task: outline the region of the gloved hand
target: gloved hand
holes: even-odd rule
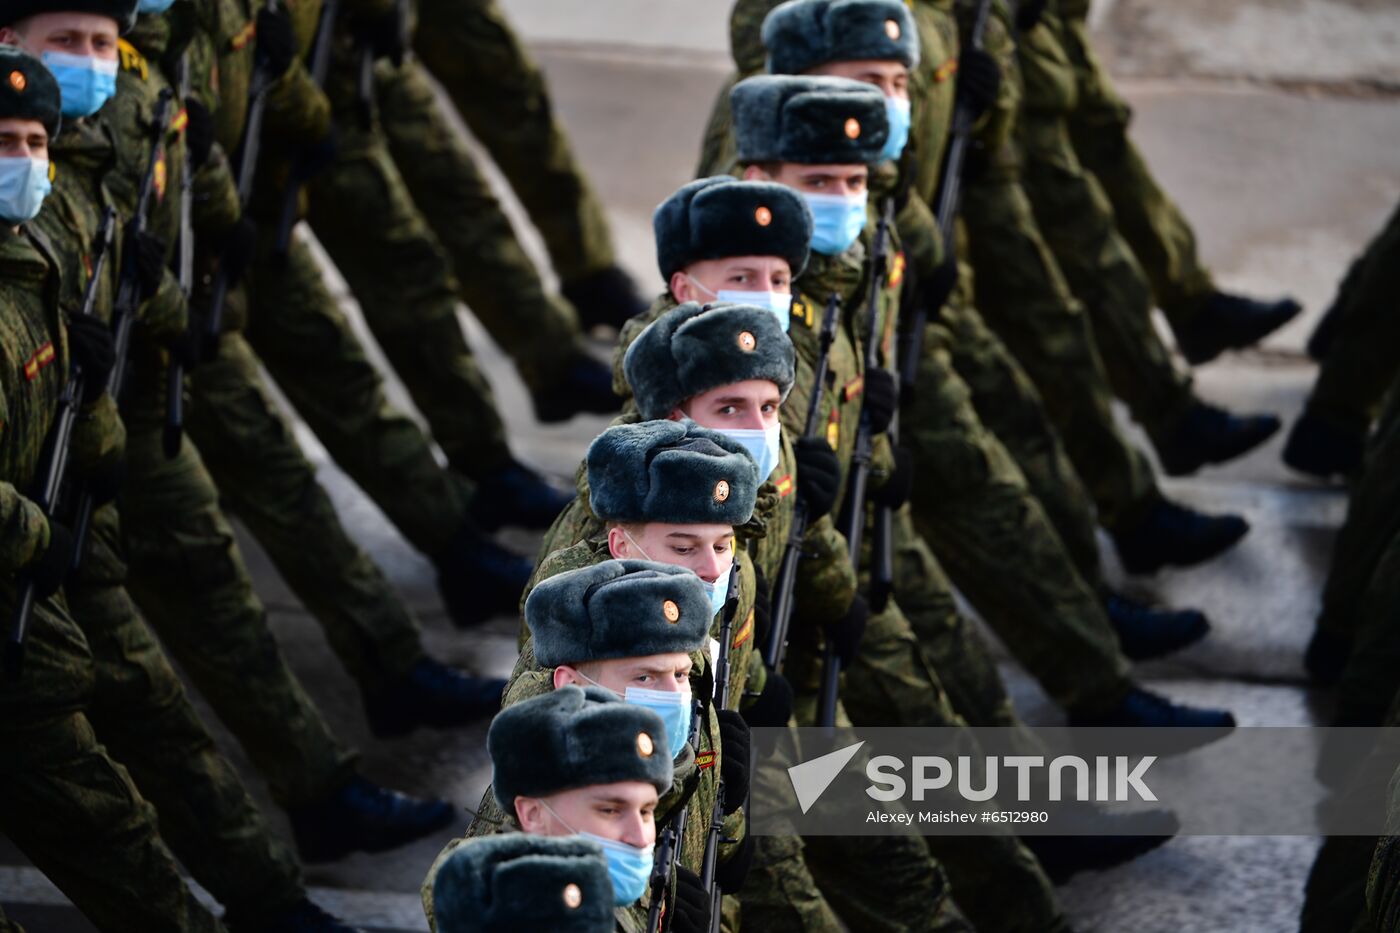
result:
[[[257,235],[257,224],[246,215],[242,215],[235,224],[226,231],[216,244],[220,257],[220,263],[227,276],[230,289],[240,280],[251,262],[256,245]]]
[[[840,619],[828,626],[827,635],[843,668],[849,667],[856,659],[870,613],[869,605],[862,595],[857,594],[845,615]]]
[[[711,896],[703,887],[699,875],[682,865],[676,863],[673,876],[674,906],[668,929],[674,933],[708,933],[711,925]]]
[[[986,52],[978,49],[968,48],[962,51],[959,61],[956,93],[960,101],[965,101],[971,108],[974,119],[979,118],[996,103],[1001,80],[1001,70],[994,58]]]
[[[754,569],[755,589],[753,610],[754,614],[754,636],[756,644],[761,644],[765,641],[772,624],[772,600],[771,589],[765,577],[756,565]]]
[[[718,710],[717,715],[721,744],[721,776],[725,789],[724,814],[729,816],[740,807],[748,796],[750,776],[750,737],[748,725],[741,714],[734,710]]]
[[[94,315],[80,314],[72,316],[68,324],[68,335],[73,361],[83,370],[84,382],[81,403],[90,405],[106,390],[107,382],[115,363],[115,350],[112,331],[109,326]]]
[[[100,506],[115,500],[126,477],[126,460],[124,456],[112,458],[94,468],[86,475],[87,487],[93,498],[94,506]]]
[[[1020,0],[1016,10],[1015,24],[1017,29],[1022,32],[1030,31],[1039,23],[1046,10],[1048,0]]]
[[[737,894],[742,887],[752,863],[754,850],[754,835],[747,833],[731,855],[716,866],[716,882],[724,894]]]
[[[840,462],[835,453],[824,439],[817,437],[801,437],[793,444],[797,468],[797,493],[805,505],[809,522],[813,522],[831,512],[839,492]]]
[[[289,70],[297,56],[298,45],[292,22],[285,6],[280,5],[275,11],[265,7],[258,13],[256,20],[256,56],[258,63],[272,77],[279,78]]]
[[[34,584],[36,597],[46,598],[56,593],[63,583],[71,567],[74,554],[74,542],[71,532],[63,525],[51,519],[49,523],[50,539],[47,549],[27,566],[28,572]]]
[[[892,372],[883,368],[868,369],[864,377],[864,410],[869,413],[873,430],[877,434],[885,432],[890,424],[898,404],[899,396],[898,381]]]
[[[892,452],[896,467],[883,485],[869,493],[870,500],[878,505],[893,509],[897,509],[907,502],[912,492],[914,477],[914,462],[912,452],[907,448],[898,445]]]
[[[915,301],[925,309],[928,322],[936,321],[942,309],[947,303],[958,281],[958,268],[956,259],[950,257],[931,274],[918,282]]]
[[[207,107],[196,97],[190,96],[185,99],[185,110],[187,118],[185,137],[187,150],[192,168],[198,170],[208,159],[215,141],[215,128],[212,116]]]
[[[357,22],[355,28],[356,36],[362,48],[370,48],[375,59],[389,58],[396,67],[401,66],[406,56],[408,36],[405,23],[397,5],[377,15],[362,18]]]
[[[740,710],[749,728],[781,728],[787,725],[792,715],[794,694],[790,682],[780,674],[774,671],[768,671],[763,691]]]
[[[334,164],[339,150],[338,138],[333,125],[326,134],[314,143],[302,148],[295,167],[297,180],[304,183]]]
[[[128,234],[127,248],[134,251],[136,273],[138,278],[142,301],[147,300],[156,294],[160,287],[167,267],[166,260],[168,245],[162,236],[146,231],[137,232],[133,230]]]

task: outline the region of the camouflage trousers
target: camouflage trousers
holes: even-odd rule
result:
[[[1063,921],[1050,884],[1033,855],[1013,836],[908,839],[897,837],[874,837],[862,840],[846,837],[813,837],[804,839],[805,857],[822,896],[853,929],[882,929],[876,918],[900,918],[894,929],[925,928],[918,924],[945,922],[936,913],[917,909],[917,903],[931,904],[938,878],[930,877],[911,889],[909,881],[893,874],[892,863],[879,853],[878,845],[893,846],[905,866],[924,849],[946,870],[954,902],[977,930],[1053,930]],[[933,659],[895,598],[883,611],[870,617],[856,662],[842,674],[837,725],[955,727],[966,724],[953,708]],[[821,664],[808,648],[790,648],[788,672],[797,691],[796,722],[814,724]],[[878,878],[856,878],[851,846],[872,845],[869,857],[858,860],[877,870]],[[779,891],[792,884],[791,852],[778,855],[779,876],[771,879]],[[812,899],[792,896],[784,910],[795,910]],[[896,578],[902,577],[908,563],[899,563]],[[975,754],[975,742],[968,733],[969,754]],[[895,907],[909,898],[910,911]]]
[[[423,654],[420,629],[410,610],[373,560],[348,535],[328,495],[302,451],[283,413],[270,395],[256,357],[240,332],[224,333],[215,358],[200,365],[191,375],[192,398],[187,417],[187,427],[218,487],[223,507],[239,517],[258,540],[298,599],[323,627],[332,648],[365,693],[373,693],[406,672]]]
[[[1307,403],[1308,413],[1347,428],[1368,428],[1388,391],[1400,375],[1400,314],[1395,313],[1395,296],[1400,290],[1400,206],[1396,207],[1383,229],[1350,268],[1339,289],[1330,314],[1336,315],[1336,333]]]
[[[376,340],[455,470],[477,478],[505,465],[511,457],[493,391],[467,343],[457,313],[457,288],[447,257],[408,193],[377,123],[363,124],[354,100],[339,99],[348,90],[339,82],[327,85],[337,117],[337,153],[333,164],[310,184],[310,225],[349,285]],[[456,223],[473,224],[475,216],[463,214]],[[399,113],[394,119],[409,120],[413,115]]]
[[[1394,581],[1384,579],[1388,553],[1395,551],[1400,537],[1400,490],[1394,480],[1400,467],[1400,391],[1395,392],[1368,450],[1363,474],[1351,494],[1347,517],[1338,535],[1322,597],[1322,608],[1316,626],[1347,639],[1357,639],[1361,630],[1386,628],[1378,623],[1392,607],[1387,605],[1384,589]],[[1387,704],[1389,697],[1374,697],[1365,704],[1369,708]],[[1352,691],[1357,701],[1370,690]],[[1366,665],[1369,659],[1355,658],[1355,664]]]
[[[1117,92],[1092,47],[1084,14],[1066,14],[1063,9],[1059,40],[1074,70],[1078,94],[1077,105],[1068,118],[1074,148],[1084,168],[1094,175],[1111,203],[1118,229],[1131,248],[1152,289],[1156,302],[1174,328],[1192,320],[1216,289],[1212,277],[1199,258],[1194,231],[1175,203],[1161,188],[1128,133],[1132,110]]]
[[[1400,771],[1392,778],[1388,790],[1386,832],[1378,841],[1371,863],[1366,891],[1367,917],[1374,933],[1400,933]]]
[[[1073,77],[1068,92],[1056,94],[1040,85],[1061,85],[1070,66],[1056,38],[1056,19],[1048,13],[1041,25],[1022,35],[1017,57],[1028,95],[1018,123],[1017,140],[1024,165],[1024,184],[1038,224],[1072,290],[1088,312],[1099,351],[1113,390],[1158,445],[1168,437],[1194,401],[1190,377],[1179,369],[1154,328],[1151,313],[1154,302],[1151,286],[1131,247],[1119,231],[1111,202],[1098,180],[1079,162],[1067,120],[1074,107]]]
[[[580,324],[571,305],[547,289],[538,270],[524,250],[506,214],[419,63],[411,61],[399,68],[380,65],[377,97],[380,123],[399,171],[422,216],[449,257],[456,293],[513,361],[526,385],[535,393],[547,388],[581,343]],[[560,249],[575,250],[554,262],[576,261],[580,233],[567,221],[555,224],[554,235],[563,239]],[[607,245],[606,226],[587,235]],[[537,204],[546,213],[560,211],[559,204]],[[504,160],[502,169],[522,173],[522,167]],[[529,177],[520,177],[521,184],[531,184]],[[612,261],[609,247],[604,267]]]
[[[95,698],[97,676],[87,642],[59,597],[37,602],[27,645],[23,678],[0,678],[0,742],[6,750],[0,758],[0,829],[99,929],[129,933],[219,933],[223,926],[198,903],[180,875],[175,860],[158,834],[155,814],[125,769],[107,754],[85,712]],[[16,593],[10,585],[0,586],[0,605],[8,619],[14,610]]]
[[[336,739],[280,653],[229,523],[219,505],[218,492],[195,447],[186,436],[175,458],[166,458],[162,444],[164,405],[139,393],[126,416],[128,475],[119,501],[125,557],[130,567],[128,590],[181,668],[243,747],[281,805],[289,806],[318,800],[346,780],[353,771],[355,756]]]
[[[978,309],[1032,380],[1064,444],[1065,451],[1096,506],[1098,522],[1110,530],[1137,517],[1143,507],[1158,495],[1150,462],[1121,433],[1113,416],[1111,388],[1088,315],[1073,294],[1038,226],[1017,170],[989,171],[964,185],[961,215],[968,233],[968,256],[974,268]]]
[[[1324,839],[1307,880],[1299,928],[1300,933],[1329,933],[1333,931],[1354,931],[1358,933],[1378,933],[1397,929],[1396,866],[1393,837],[1357,836],[1335,836]],[[1395,762],[1378,753],[1373,753],[1363,761],[1345,787],[1337,791],[1351,801],[1362,801],[1379,813],[1387,813],[1387,827],[1392,833],[1400,829],[1400,782],[1396,781]],[[1387,727],[1400,726],[1400,702],[1382,717]],[[1373,927],[1367,917],[1368,899],[1381,915],[1381,923]]]
[[[382,379],[328,287],[307,243],[294,236],[284,263],[275,259],[265,241],[251,267],[246,290],[248,309],[245,336],[292,405],[324,445],[335,462],[365,491],[409,542],[429,558],[441,552],[465,524],[471,489],[469,481],[440,465],[421,426],[388,402]]]
[[[913,526],[945,566],[954,583],[998,633],[1014,656],[1064,708],[1080,709],[1111,705],[1128,689],[1127,667],[1097,591],[1083,577],[1020,467],[999,438],[1003,435],[1023,441],[1040,435],[1020,429],[996,435],[979,418],[980,409],[997,410],[999,417],[1016,419],[1007,404],[973,406],[974,392],[960,376],[954,330],[963,326],[953,321],[927,327],[915,391],[901,410],[901,443],[913,452],[919,477],[911,499]],[[1065,483],[1073,483],[1074,471],[1057,468],[1055,474]],[[901,573],[900,587],[913,586],[917,576]],[[1093,526],[1084,545],[1081,561],[1088,561]]]
[[[254,916],[290,905],[304,894],[297,864],[283,843],[272,834],[231,763],[221,754],[187,697],[179,679],[122,585],[126,570],[118,554],[120,546],[116,509],[108,505],[97,512],[79,578],[66,586],[72,615],[85,635],[92,656],[93,688],[86,716],[109,754],[126,767],[144,797],[156,808],[162,837],[193,876],[226,908]]]
[[[487,148],[543,237],[556,273],[565,283],[598,271],[614,263],[611,235],[603,206],[576,162],[564,130],[555,116],[543,73],[524,48],[495,0],[417,0],[418,24],[413,50],[443,87],[472,132]]]

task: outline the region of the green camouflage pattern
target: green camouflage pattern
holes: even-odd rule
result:
[[[544,240],[557,275],[566,283],[606,268],[615,261],[605,209],[577,163],[566,136],[554,112],[544,75],[521,43],[495,0],[417,0],[418,27],[412,49],[446,92],[476,138],[482,142],[504,174]]]

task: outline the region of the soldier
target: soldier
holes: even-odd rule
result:
[[[162,451],[163,401],[142,391],[136,378],[128,427],[127,462],[129,473],[120,498],[126,551],[131,560],[130,588],[142,610],[271,783],[274,797],[290,810],[299,849],[306,860],[330,860],[357,849],[390,849],[446,825],[451,811],[445,801],[416,800],[379,787],[357,775],[353,754],[336,740],[291,673],[276,646],[213,487],[193,447],[185,442],[172,460]],[[64,250],[64,302],[71,304],[85,277],[86,250],[93,239],[95,204],[115,203],[131,213],[140,179],[153,167],[149,100],[127,110],[125,96],[103,107],[117,85],[86,81],[85,73],[117,68],[118,24],[130,25],[135,4],[108,0],[97,14],[68,12],[68,0],[8,9],[0,25],[0,39],[51,52],[69,47],[76,33],[88,53],[73,75],[85,90],[73,95],[74,116],[54,153],[60,164],[57,183],[66,205],[60,226],[69,230]],[[127,244],[133,255],[154,256],[155,283],[143,285],[142,329],[156,343],[184,325],[178,290],[161,283],[163,251],[151,249],[151,236]],[[95,559],[96,582],[111,584],[114,568]],[[115,531],[100,512],[94,519],[95,539]],[[161,346],[132,350],[148,364]],[[64,20],[81,17],[81,29]],[[113,152],[113,138],[126,142]]]
[[[542,235],[564,297],[573,306],[583,327],[618,326],[644,306],[631,279],[618,267],[604,209],[574,157],[554,110],[544,76],[521,44],[495,0],[420,0],[413,48],[433,77],[439,81],[475,137],[486,146]],[[457,148],[452,159],[419,166],[427,171],[407,176],[417,199],[424,204],[474,174],[461,161]],[[416,147],[424,138],[415,132],[415,117],[424,110],[387,108],[395,118],[386,126],[398,156],[404,142]],[[501,236],[493,248],[507,255],[517,250]],[[434,220],[432,225],[445,242],[451,242],[444,224]],[[483,221],[487,230],[501,230],[499,220]],[[490,217],[489,210],[473,210],[470,216]],[[444,218],[457,228],[461,214]]]
[[[1031,619],[1039,606],[1072,616],[1108,617],[1131,658],[1150,657],[1179,648],[1203,636],[1208,628],[1200,612],[1160,613],[1108,592],[1102,580],[1089,503],[1025,375],[981,322],[963,287],[952,305],[941,310],[940,325],[922,335],[925,358],[916,376],[925,383],[904,437],[922,474],[944,480],[921,486],[929,494],[915,497],[914,520],[951,567],[959,584],[989,616]],[[768,65],[773,72],[837,75],[879,86],[900,126],[908,123],[910,69],[920,64],[914,19],[896,4],[860,1],[795,0],[776,9],[766,18],[762,35],[771,48]],[[995,450],[986,452],[991,481],[976,491],[959,489],[968,481],[949,467],[966,447],[987,444],[956,409],[967,405],[966,395],[997,439],[1010,447],[1031,488],[1061,537],[1057,544],[1041,521],[1024,521],[1012,540],[1029,541],[1036,560],[1061,564],[1065,570],[1027,574],[1027,581],[1045,581],[1046,592],[1027,593],[1028,599],[1009,606],[999,570],[1008,544],[993,537],[991,530],[1003,526],[1015,481],[997,466],[1007,458]],[[1177,560],[1197,560],[1236,540],[1242,523],[1233,519],[1215,522],[1222,527],[1213,541],[1183,537],[1166,543]],[[915,242],[909,265],[918,277],[940,277],[936,259],[916,257],[937,247],[904,226],[900,235]],[[926,174],[935,174],[939,158],[901,151],[904,166],[915,158]],[[967,386],[944,375],[948,364],[937,359],[945,351]],[[1074,580],[1076,569],[1090,587],[1067,585],[1049,593],[1056,580]],[[915,125],[914,138],[922,141],[930,132]],[[936,305],[940,299],[921,295],[919,300]],[[1162,535],[1153,535],[1154,547],[1163,548]],[[936,116],[920,113],[919,125]],[[907,206],[899,218],[913,220]]]
[[[1154,298],[1172,326],[1181,352],[1192,365],[1201,365],[1226,351],[1252,346],[1299,314],[1302,306],[1290,297],[1267,302],[1219,290],[1198,255],[1195,235],[1185,217],[1158,184],[1128,133],[1132,110],[1117,93],[1091,46],[1087,21],[1090,0],[1057,0],[1057,10],[1063,26],[1059,38],[1074,70],[1078,95],[1069,126],[1076,154],[1101,185],[1110,202],[1118,229],[1131,247],[1152,288]]]
[[[81,474],[119,451],[123,436],[113,400],[104,389],[114,355],[110,334],[97,322],[74,320],[68,328],[58,306],[57,264],[45,242],[28,229],[50,189],[47,143],[60,125],[60,84],[37,59],[14,49],[0,47],[0,306],[0,392],[7,408],[0,452],[0,612],[13,619],[22,585],[33,584],[35,600],[22,677],[9,670],[0,680],[0,721],[6,753],[0,761],[0,829],[101,928],[164,931],[220,931],[224,927],[196,901],[157,832],[155,816],[126,771],[104,751],[85,712],[94,699],[98,675],[86,640],[70,616],[59,588],[72,558],[72,535],[20,490],[35,489],[42,452],[60,403],[78,406],[71,469]],[[115,27],[108,4],[94,3],[68,21],[86,51],[88,30],[110,34],[115,49]],[[101,76],[103,67],[76,52],[49,58],[66,71],[69,89]],[[83,396],[63,399],[71,366],[84,372]],[[0,917],[5,929],[17,928]]]
[[[1016,49],[1025,92],[1018,121],[1018,141],[1025,164],[1024,179],[1036,218],[1073,292],[1089,311],[1100,353],[1115,391],[1149,435],[1164,471],[1170,475],[1188,475],[1207,465],[1226,462],[1260,445],[1277,431],[1280,421],[1273,415],[1236,416],[1196,397],[1189,375],[1179,371],[1152,324],[1153,289],[1132,246],[1120,232],[1112,203],[1097,177],[1080,159],[1077,147],[1083,135],[1070,136],[1080,98],[1091,99],[1096,91],[1081,85],[1081,70],[1072,59],[1066,25],[1052,7],[1039,18],[1028,15]],[[1228,298],[1221,314],[1256,319],[1250,303]],[[1201,349],[1207,356],[1225,347],[1203,338]],[[1238,335],[1222,324],[1217,337],[1223,342]],[[1258,316],[1269,330],[1276,325],[1270,311]],[[1202,298],[1198,287],[1193,301]]]
[[[579,836],[547,836],[523,833],[511,833],[471,840],[457,847],[438,869],[432,914],[440,933],[511,933],[524,929],[556,931],[560,933],[610,933],[616,928],[613,911],[613,890],[601,844]]]
[[[714,704],[701,688],[710,680],[704,654],[710,630],[710,598],[697,575],[678,567],[633,560],[606,562],[559,574],[539,583],[526,602],[526,617],[532,634],[488,739],[493,761],[493,782],[467,835],[476,836],[516,827],[546,834],[562,834],[591,807],[587,792],[578,794],[557,815],[548,809],[553,792],[619,772],[600,761],[594,769],[538,751],[539,741],[511,735],[514,728],[526,728],[530,736],[554,736],[560,749],[588,747],[584,742],[569,743],[564,723],[528,710],[586,710],[594,696],[612,694],[658,720],[650,742],[635,748],[662,757],[646,766],[659,782],[660,801],[633,800],[638,812],[645,803],[655,816],[621,841],[639,849],[654,841],[657,826],[669,827],[686,810],[674,883],[668,886],[666,910],[702,910],[693,922],[702,930],[708,922],[709,896],[694,897],[709,824],[701,814],[710,814],[715,803],[714,774],[725,767]],[[651,872],[651,859],[639,860],[636,852],[605,846],[616,900],[637,929],[651,905],[644,885]],[[717,881],[725,891],[737,889],[747,868],[746,844],[729,844]],[[425,905],[429,902],[440,857],[423,885]],[[611,822],[617,829],[633,824],[629,819]],[[747,782],[730,784],[742,796]],[[560,784],[554,774],[567,774],[569,784]],[[619,747],[598,741],[599,750]],[[698,712],[692,696],[700,695]]]
[[[884,139],[849,138],[849,130],[832,126],[836,115],[816,109],[832,79],[773,77],[751,78],[735,87],[732,106],[739,156],[746,177],[779,179],[800,190],[809,199],[825,187],[851,191],[835,203],[820,192],[815,201],[845,215],[844,249],[833,261],[848,269],[861,265],[861,254],[851,250],[868,169],[854,158],[878,159]],[[1007,639],[1019,656],[1081,724],[1228,724],[1229,713],[1176,706],[1131,685],[1115,637],[1095,599],[1079,582],[1076,601],[1058,593],[1052,605],[1078,606],[1076,613],[1045,613],[1042,605],[1034,616],[1045,621],[1031,626],[1019,615],[999,613],[993,624],[1016,625],[1016,634]],[[949,462],[932,461],[929,466],[946,472],[941,499],[958,498],[970,482],[989,481],[988,466],[1001,462],[989,503],[1002,511],[1001,525],[980,529],[979,535],[1003,526],[1010,518],[1012,527],[1044,518],[999,444],[981,428],[954,373],[937,355],[924,354],[919,377],[929,389],[914,394],[915,405],[903,414],[916,432],[938,428],[961,431],[980,456],[970,461],[966,446]],[[1031,574],[1022,582],[1027,586],[1075,587],[1074,566],[1057,553],[1055,531],[1045,527],[1039,538],[1046,543],[1026,565],[1035,566],[1050,558],[1056,570]],[[851,376],[837,367],[836,384],[863,388],[850,394],[857,400],[883,381],[862,373],[861,354],[853,353]],[[884,111],[884,96],[855,82],[841,82],[841,86],[864,87],[860,118],[850,117],[856,130],[871,125],[870,110]],[[813,281],[811,268],[799,284],[813,308],[824,288]],[[854,442],[843,437],[849,417],[844,411],[833,425],[843,453]],[[827,138],[808,141],[800,134],[822,132],[804,124],[824,119]],[[1026,533],[1007,533],[1003,547],[1027,548]],[[1011,510],[1005,504],[1006,491],[1020,488],[1023,505]],[[1051,661],[1068,649],[1076,653],[1078,662]],[[913,485],[916,494],[934,495],[927,482]],[[1003,563],[992,578],[1005,590]],[[892,333],[887,315],[880,334]],[[835,157],[843,161],[829,165],[817,160]],[[905,582],[896,574],[896,592]],[[849,111],[857,100],[852,90]]]
[[[1395,316],[1390,310],[1396,287],[1396,269],[1400,267],[1400,205],[1381,231],[1349,269],[1331,305],[1308,346],[1322,366],[1302,414],[1292,428],[1283,454],[1284,462],[1296,470],[1326,479],[1334,474],[1352,475],[1362,467],[1367,434],[1387,392],[1400,378],[1400,353],[1396,352]]]
[[[187,414],[188,427],[221,493],[222,505],[246,522],[299,599],[325,625],[329,641],[362,688],[367,716],[376,735],[403,734],[420,724],[454,727],[495,711],[502,682],[478,681],[425,655],[417,620],[376,565],[349,537],[268,390],[254,354],[239,334],[229,334],[195,378],[196,397]],[[116,98],[131,123],[145,119],[140,111],[162,88],[172,86],[181,61],[189,72],[197,69],[198,49],[189,49],[193,5],[183,3],[168,16],[143,14],[125,38]],[[199,173],[204,197],[191,193],[191,226],[212,239],[219,233],[206,229],[228,199],[209,194],[215,179],[226,182],[221,153],[213,154],[212,127],[205,127],[201,158],[182,158],[182,147],[170,147],[165,160],[167,197],[157,198],[152,227],[170,249],[181,236],[179,211],[187,163]],[[130,391],[150,405],[149,428],[159,428],[168,389],[164,363],[158,356],[139,368]],[[211,121],[202,104],[192,96],[185,104],[186,113],[196,113],[196,123]],[[173,354],[187,364],[197,362],[178,352],[187,339],[181,334]],[[315,550],[304,546],[308,537],[319,542]]]
[[[454,468],[489,486],[500,461],[510,458],[498,417],[489,411],[489,390],[467,355],[455,314],[457,297],[464,301],[513,360],[530,393],[537,419],[550,424],[583,412],[610,413],[619,407],[609,388],[606,368],[588,353],[577,316],[565,300],[547,290],[417,59],[386,52],[367,100],[362,81],[364,59],[398,39],[401,29],[341,14],[327,87],[337,123],[338,144],[335,162],[311,185],[310,222],[359,299],[369,324],[425,416]],[[603,225],[584,236],[585,247],[609,238],[601,212],[584,185],[589,214]],[[579,256],[575,243],[564,246],[562,256]],[[557,238],[563,232],[556,224],[546,234]],[[494,140],[506,135],[494,129],[485,135]],[[549,205],[552,211],[567,212],[565,205]],[[485,391],[485,402],[467,398]]]
[[[515,606],[530,571],[528,563],[491,540],[473,513],[473,483],[438,462],[421,427],[387,402],[382,379],[329,289],[307,243],[293,236],[284,255],[276,254],[273,236],[255,237],[246,281],[230,299],[224,327],[240,330],[296,410],[325,445],[331,456],[384,512],[409,542],[435,563],[444,602],[455,623],[467,627]],[[305,97],[274,112],[275,94],[268,96],[267,144],[261,147],[248,217],[261,228],[276,230],[285,207],[283,185],[293,154],[301,151],[313,164],[325,164],[331,107],[317,88],[305,86],[306,75],[292,49],[290,62],[281,62],[286,83],[300,85]],[[225,152],[237,151],[244,129],[240,116],[245,111],[256,48],[239,35],[238,17],[215,17],[212,38],[220,114],[229,116],[229,126],[220,125],[218,139]],[[248,427],[231,415],[223,421],[229,431],[250,430],[230,450],[235,453],[255,448],[263,423]],[[307,42],[319,3],[291,7],[306,25]],[[206,282],[194,306],[207,308],[209,289]],[[507,484],[517,496],[531,483]],[[289,7],[281,6],[274,22],[284,18]]]

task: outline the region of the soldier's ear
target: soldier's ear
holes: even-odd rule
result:
[[[684,303],[695,300],[694,290],[688,277],[684,271],[676,271],[671,276],[669,286],[672,297],[679,303]]]
[[[631,557],[629,543],[621,527],[614,526],[608,530],[608,545],[610,555],[616,559],[625,559]]]
[[[576,672],[573,668],[566,665],[559,665],[554,669],[553,676],[553,684],[555,689],[559,689],[565,686],[572,685],[576,685],[583,686]]]
[[[744,170],[742,178],[745,180],[771,181],[772,179],[768,172],[761,166],[757,164],[749,164]]]
[[[515,815],[525,833],[543,834],[545,827],[545,811],[539,799],[517,796],[514,801]]]

